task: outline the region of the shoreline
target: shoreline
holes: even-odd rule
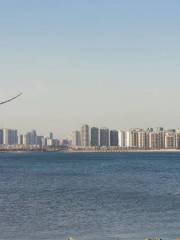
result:
[[[64,152],[75,153],[180,153],[180,149],[169,149],[153,150],[136,150],[131,149],[129,150],[69,150]]]
[[[56,153],[54,152],[61,153],[180,153],[180,149],[146,149],[148,150],[140,149],[121,149],[117,150],[113,149],[97,149],[99,150],[93,149],[77,149],[79,150],[73,149],[52,149],[45,149],[47,150],[40,149],[30,149],[1,149],[0,151],[0,155],[2,153]]]

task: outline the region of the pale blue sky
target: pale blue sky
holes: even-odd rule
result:
[[[4,99],[22,91],[24,94],[22,98],[11,104],[1,107],[0,112],[0,126],[16,128],[25,131],[32,128],[38,128],[40,133],[46,133],[50,130],[61,136],[67,135],[74,129],[85,123],[113,128],[145,127],[162,125],[166,127],[180,127],[180,113],[179,108],[180,90],[180,0],[174,0],[97,0],[18,0],[0,1],[0,97]]]

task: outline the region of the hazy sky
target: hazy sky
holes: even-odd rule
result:
[[[35,128],[41,133],[47,134],[50,130],[55,131],[57,136],[64,136],[69,134],[72,130],[80,127],[82,123],[113,128],[147,127],[151,126],[180,127],[180,0],[174,0],[51,0],[0,0],[0,96],[2,100],[23,91],[23,96],[14,102],[0,108],[0,127],[9,127],[21,129],[24,131]]]

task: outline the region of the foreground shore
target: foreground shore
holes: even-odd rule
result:
[[[94,149],[80,149],[82,150],[78,149],[79,150],[73,149],[68,149],[70,150],[66,150],[66,152],[81,153],[99,153],[97,152],[102,153],[126,153],[130,152],[135,153],[137,152],[142,153],[153,153],[151,152],[160,153],[173,153],[175,152],[180,153],[180,149],[152,149],[154,150],[149,149],[145,150],[139,149],[125,149],[115,150],[109,149],[101,150],[103,149],[98,150]]]
[[[79,149],[73,148],[65,148],[59,147],[61,148],[0,148],[0,151],[1,153],[6,152],[55,152],[74,153],[180,153],[180,149],[120,149],[102,148],[97,148],[99,149],[91,148],[77,148]]]

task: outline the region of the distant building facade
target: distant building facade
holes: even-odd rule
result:
[[[17,145],[18,143],[18,132],[17,130],[9,129],[3,129],[3,145]]]
[[[84,147],[89,147],[90,143],[90,137],[89,126],[86,124],[82,126],[81,131],[81,145]]]
[[[138,130],[138,148],[142,149],[146,149],[148,146],[147,145],[146,138],[147,140],[146,136],[146,132],[144,130],[140,130],[139,132]]]
[[[118,133],[118,143],[119,147],[123,148],[126,147],[126,132],[122,130],[121,129]]]
[[[34,146],[37,145],[37,135],[36,130],[32,130],[32,131],[27,133],[25,137],[26,141],[25,139],[26,142],[25,145],[30,145]]]
[[[101,128],[100,131],[100,146],[103,147],[109,147],[109,136],[110,138],[109,133],[109,129],[105,128]]]
[[[72,146],[75,147],[80,147],[81,145],[81,135],[80,131],[76,130],[77,131],[73,131],[72,136]]]
[[[0,129],[0,145],[3,145],[3,129]]]
[[[111,130],[110,133],[110,146],[114,146],[114,147],[119,145],[118,131],[116,130]]]
[[[168,131],[170,132],[166,132],[165,135],[165,148],[168,149],[175,149],[176,147],[176,136],[175,131]]]
[[[180,129],[177,129],[176,132],[176,148],[179,149],[180,149]]]
[[[99,129],[96,127],[92,127],[91,130],[91,146],[97,147],[98,145],[99,147]]]

